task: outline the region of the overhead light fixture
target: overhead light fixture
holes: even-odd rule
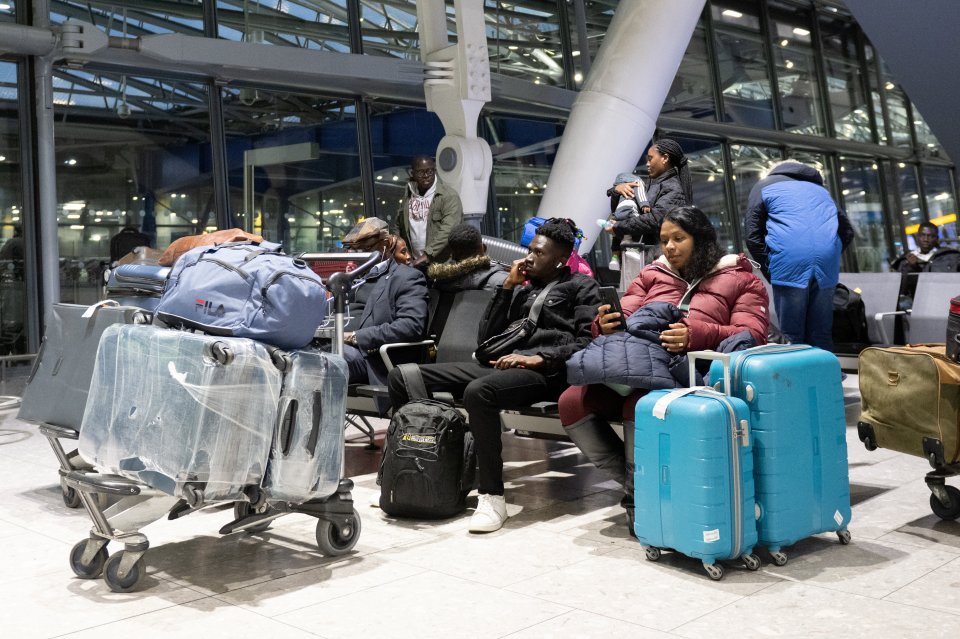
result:
[[[894,83],[889,81],[887,81],[884,86],[885,89],[889,91],[894,89],[895,87]]]
[[[789,45],[789,40],[785,38],[783,39],[782,39],[780,43],[782,47],[785,47]]]
[[[792,61],[788,60],[785,62],[785,66],[787,69],[791,69],[794,67],[794,63]]]
[[[6,156],[2,155],[0,155],[0,162],[2,162],[6,160]]]
[[[575,82],[579,83],[583,81],[583,76],[581,72],[576,72],[574,76],[574,78]]]
[[[69,166],[73,166],[77,164],[77,160],[73,158],[71,158],[64,161],[64,164]]]
[[[722,12],[722,15],[732,18],[738,19],[743,17],[742,13],[738,11],[730,9],[727,9]]]
[[[12,5],[8,3],[0,3],[0,11],[6,11],[11,9]]]
[[[810,31],[799,27],[796,27],[792,30],[794,34],[802,37],[805,37],[810,35]]]

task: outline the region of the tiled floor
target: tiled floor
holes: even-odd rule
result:
[[[31,637],[283,637],[432,637],[788,637],[955,638],[960,630],[960,523],[940,521],[929,511],[925,461],[886,451],[865,452],[852,426],[848,435],[854,514],[851,546],[839,546],[834,535],[817,536],[789,549],[790,562],[780,569],[766,561],[758,573],[730,567],[723,582],[711,582],[695,561],[667,555],[657,564],[646,561],[638,543],[627,537],[617,487],[591,468],[571,445],[505,436],[510,519],[504,530],[481,537],[465,531],[468,515],[444,522],[391,521],[367,505],[375,487],[373,474],[358,475],[355,496],[364,526],[355,554],[326,560],[315,549],[313,519],[296,515],[280,518],[265,534],[218,536],[217,529],[232,518],[228,509],[210,509],[176,521],[161,520],[145,529],[152,543],[140,592],[113,594],[100,579],[77,580],[66,563],[71,545],[86,537],[90,524],[84,512],[67,510],[61,502],[54,459],[44,439],[11,410],[0,412],[0,535],[8,568],[0,585],[0,637],[15,639]],[[375,468],[377,455],[351,445],[349,466],[361,473]],[[847,379],[848,393],[855,392],[856,378]]]

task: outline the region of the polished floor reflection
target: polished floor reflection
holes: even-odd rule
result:
[[[355,554],[330,560],[316,552],[313,519],[297,515],[280,518],[264,534],[217,535],[217,529],[232,518],[228,508],[211,508],[175,521],[162,520],[146,528],[151,544],[139,592],[113,594],[100,579],[75,579],[66,561],[71,546],[85,537],[90,525],[84,512],[65,509],[60,498],[55,461],[43,437],[9,411],[0,412],[0,537],[5,549],[5,577],[0,584],[0,625],[3,637],[243,637],[324,638],[375,637],[705,637],[956,637],[960,619],[960,523],[939,521],[929,510],[925,460],[886,451],[865,452],[852,426],[848,433],[853,502],[852,545],[840,546],[832,534],[810,538],[789,549],[789,564],[776,568],[766,557],[759,573],[731,566],[722,582],[710,582],[696,561],[666,555],[658,564],[647,562],[638,544],[627,536],[617,486],[592,469],[572,445],[504,435],[510,519],[502,531],[482,536],[466,533],[468,515],[441,522],[392,521],[370,505],[379,455],[351,443],[347,463],[357,482],[355,498],[364,526]],[[856,376],[845,381],[849,401],[855,401]]]

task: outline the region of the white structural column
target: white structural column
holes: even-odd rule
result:
[[[589,252],[600,231],[596,220],[609,215],[609,201],[604,193],[612,184],[617,173],[632,170],[638,163],[646,145],[655,130],[656,120],[675,76],[706,0],[622,0],[619,5],[583,88],[575,102],[568,120],[538,213],[542,217],[569,217],[576,221],[588,236],[579,249],[581,253]]]
[[[486,212],[489,179],[492,171],[492,155],[487,141],[477,137],[477,123],[480,111],[491,98],[490,74],[482,0],[454,0],[458,41],[457,45],[449,45],[445,2],[441,0],[417,0],[421,55],[426,68],[424,86],[427,109],[437,114],[444,126],[445,136],[441,139],[436,152],[438,174],[442,180],[458,192],[462,201],[465,219],[479,225],[479,221]]]

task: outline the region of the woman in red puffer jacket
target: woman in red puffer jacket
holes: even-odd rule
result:
[[[705,214],[696,207],[678,207],[667,213],[660,228],[660,239],[663,255],[645,268],[631,284],[621,301],[624,317],[650,302],[668,302],[678,305],[689,289],[694,287],[689,299],[689,311],[682,321],[671,325],[661,333],[661,346],[670,353],[679,354],[696,350],[715,349],[724,339],[747,330],[757,345],[766,343],[768,320],[768,297],[762,281],[753,274],[751,263],[742,255],[724,255],[717,242],[716,232]],[[570,387],[559,398],[560,419],[569,436],[596,466],[611,473],[625,487],[625,496],[621,503],[626,507],[631,535],[633,527],[633,421],[636,402],[648,389],[634,389],[625,396],[603,384]],[[593,335],[609,334],[621,329],[619,314],[610,312],[608,304],[599,307],[593,326]],[[610,426],[609,420],[624,421],[624,442],[620,440]]]

